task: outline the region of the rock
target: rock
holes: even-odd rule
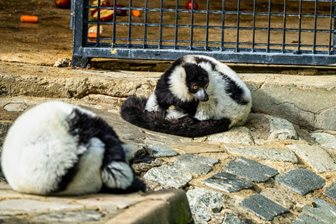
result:
[[[330,149],[332,149],[336,150],[336,135],[328,134],[330,133],[319,132],[315,132],[310,135],[315,139],[316,143],[317,142],[323,147]]]
[[[203,164],[207,165],[212,166],[219,162],[219,161],[220,160],[209,157],[195,155],[189,154],[186,154],[179,156],[176,161],[176,163],[184,162],[187,163],[199,164]]]
[[[247,180],[240,178],[235,175],[229,173],[221,172],[223,173],[218,173],[215,175],[203,181],[204,184],[210,187],[212,187],[225,192],[235,192],[239,191],[243,189],[251,188],[255,185],[253,183]]]
[[[246,178],[249,180],[259,182],[264,182],[268,180],[270,178],[278,174],[278,171],[272,168],[265,165],[259,163],[255,161],[243,158],[238,158],[238,159],[230,161],[225,170],[226,172],[242,177]]]
[[[285,149],[279,149],[260,146],[261,147],[251,146],[242,146],[230,145],[226,145],[227,152],[237,155],[245,157],[250,157],[258,159],[277,161],[286,162],[297,163],[298,161],[295,155],[292,151]]]
[[[153,145],[149,145],[148,147],[151,151],[152,156],[155,157],[169,157],[176,156],[178,153],[174,150],[169,147],[169,146],[159,144],[155,144]]]
[[[13,102],[13,103],[6,104],[4,107],[5,110],[11,112],[21,112],[27,109],[28,105],[26,105],[26,104],[22,102],[18,102],[18,103]]]
[[[56,67],[67,67],[71,66],[71,60],[68,58],[61,58],[59,59],[55,62],[53,66]]]
[[[184,155],[179,156],[175,162],[174,161],[174,166],[179,167],[182,171],[184,173],[189,173],[195,176],[206,174],[211,171],[212,168],[214,164],[218,163],[218,160],[213,158],[195,155],[188,154],[184,154]]]
[[[161,186],[165,188],[172,188],[170,187],[177,188],[181,188],[185,186],[192,178],[192,175],[189,173],[183,173],[183,171],[180,167],[165,165],[161,165],[163,166],[153,168],[148,171],[144,176],[144,179],[147,180],[156,182],[160,183]]]
[[[315,199],[313,203],[313,207],[308,206],[304,206],[302,211],[298,218],[292,223],[295,224],[317,223],[319,224],[328,224],[335,223],[336,217],[336,206],[332,205],[321,199]]]
[[[244,199],[241,203],[241,205],[254,213],[258,216],[268,221],[274,220],[273,219],[273,218],[284,213],[288,212],[289,211],[285,208],[276,203],[260,194],[256,194]]]
[[[333,182],[324,192],[325,196],[326,194],[327,196],[335,201],[336,201],[336,182]]]
[[[269,140],[274,139],[278,139],[282,140],[287,139],[296,139],[298,138],[297,133],[292,123],[291,124],[288,120],[272,116],[269,115],[265,116],[269,119],[270,123],[270,134],[268,138]]]
[[[209,135],[208,138],[208,142],[218,143],[233,144],[253,145],[254,143],[254,141],[249,129],[245,127],[235,127],[230,130],[229,131],[217,134]]]
[[[199,220],[201,222],[206,222],[210,220],[212,216],[212,213],[215,213],[220,212],[223,206],[224,202],[224,196],[222,193],[214,191],[201,188],[197,188],[187,191],[187,196],[192,213],[197,224]]]
[[[245,219],[241,219],[237,216],[231,213],[227,213],[226,215],[225,213],[225,217],[223,222],[221,223],[224,224],[252,224],[252,221]]]
[[[314,146],[301,144],[297,144],[293,145],[289,145],[288,148],[292,150],[315,171],[319,173],[330,171],[336,171],[336,164],[333,158],[322,148],[318,146]]]
[[[302,195],[304,195],[310,192],[323,187],[325,183],[325,180],[319,176],[308,170],[306,169],[300,168],[298,169],[292,170],[277,177],[276,176],[276,181],[284,185],[293,191],[298,193]]]

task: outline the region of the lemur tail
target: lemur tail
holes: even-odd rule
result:
[[[229,119],[225,118],[218,120],[210,120],[200,121],[196,119],[191,116],[185,116],[177,120],[165,120],[165,112],[149,112],[145,111],[145,109],[147,98],[140,98],[135,96],[131,96],[124,102],[121,108],[121,114],[122,118],[131,123],[137,126],[150,130],[169,134],[187,137],[198,137],[212,134],[227,131],[231,122]]]

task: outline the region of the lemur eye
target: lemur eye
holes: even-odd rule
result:
[[[200,87],[198,85],[194,84],[193,83],[192,88],[194,90],[196,90]]]

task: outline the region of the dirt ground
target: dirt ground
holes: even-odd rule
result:
[[[52,65],[60,58],[71,58],[72,40],[72,34],[70,28],[70,9],[60,9],[56,7],[53,0],[31,0],[27,1],[13,0],[0,0],[0,25],[2,32],[0,32],[0,61],[20,62],[44,65]],[[134,24],[143,22],[143,17],[132,17],[132,24],[117,25],[116,35],[120,39],[119,43],[128,43],[128,33],[131,28],[133,43],[139,43],[135,40],[144,37],[144,28]],[[240,47],[251,48],[252,35],[250,30],[239,30]],[[147,27],[147,38],[149,44],[157,44],[159,37],[158,27]],[[237,38],[237,29],[226,29],[225,34],[226,47],[234,47],[234,42]],[[174,38],[174,28],[164,26],[162,39],[168,42],[163,41],[162,45],[169,45]],[[204,46],[205,30],[194,28],[194,36],[195,46]],[[178,38],[181,42],[181,46],[186,45],[190,37],[190,28],[180,28]],[[39,16],[39,24],[20,23],[19,17],[26,14]],[[165,12],[162,18],[163,24],[174,24],[176,17],[175,12]],[[283,37],[281,31],[271,31],[270,43],[277,44],[281,43]],[[298,32],[288,32],[286,36],[286,43],[294,45],[298,44]],[[239,23],[243,27],[252,27],[252,16],[241,14]],[[256,43],[263,43],[267,41],[267,30],[260,30],[255,33]],[[321,45],[327,44],[330,37],[329,32],[316,35],[316,43]],[[102,35],[107,43],[111,43],[111,24],[103,24],[104,31]],[[283,16],[271,16],[271,24],[272,28],[282,28]],[[268,16],[256,16],[256,27],[266,28],[268,24]],[[253,9],[252,1],[240,0],[240,10],[245,13]],[[147,23],[154,24],[160,22],[160,16],[159,12],[148,13]],[[211,48],[211,41],[220,41],[220,34],[218,29],[209,29],[209,39]],[[272,13],[281,13],[283,9],[283,2],[272,0]],[[263,0],[257,1],[256,12],[267,12],[268,1]],[[317,18],[318,29],[329,29],[329,18]],[[329,3],[319,3],[317,10],[318,15],[328,14]],[[236,15],[228,15],[225,19],[226,26],[236,26],[238,21]],[[288,13],[298,13],[298,1],[288,1]],[[303,32],[301,44],[312,44],[312,32]],[[288,17],[286,25],[289,28],[298,28],[298,17]],[[190,20],[190,13],[181,13],[178,19],[178,24],[188,24]],[[302,13],[312,13],[314,9],[314,3],[304,1]],[[302,28],[313,29],[313,18],[302,18]],[[194,17],[195,25],[205,26],[205,14],[199,14]],[[237,0],[230,0],[225,3],[225,10],[237,10]],[[176,0],[165,0],[162,8],[169,9],[176,9]],[[212,25],[217,26],[221,25],[221,17],[217,15],[210,15],[209,20]],[[221,10],[221,1],[210,1],[209,10]],[[148,1],[148,8],[154,8],[159,7],[160,1]],[[143,7],[145,1],[133,1],[133,7]],[[200,9],[206,9],[206,1],[197,0]],[[117,17],[117,22],[127,22],[129,17]],[[184,9],[185,1],[180,0],[178,8]],[[117,3],[128,5],[130,1],[120,0]],[[274,49],[281,49],[279,45]],[[309,51],[312,47],[306,47]]]
[[[0,32],[0,60],[4,61],[29,63],[45,65],[53,65],[59,58],[71,58],[72,40],[72,34],[70,28],[70,9],[60,9],[56,7],[53,0],[31,0],[27,1],[15,0],[0,0],[0,25],[2,32]],[[35,15],[39,17],[39,23],[34,24],[30,23],[21,23],[19,19],[21,15]]]

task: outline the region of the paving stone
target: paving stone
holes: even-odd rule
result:
[[[178,155],[178,153],[174,150],[169,147],[169,146],[158,144],[152,144],[154,145],[149,145],[148,147],[151,151],[152,156],[155,157],[170,157]]]
[[[277,170],[265,165],[259,163],[255,161],[244,158],[238,158],[238,159],[230,161],[225,170],[226,172],[237,175],[238,176],[246,178],[252,181],[260,182],[264,182],[268,180],[270,178],[278,174]]]
[[[273,218],[284,213],[288,212],[289,211],[285,208],[276,203],[260,194],[255,194],[243,200],[241,203],[242,206],[253,212],[258,216],[264,219],[269,221],[273,220]]]
[[[284,140],[285,139],[296,139],[298,138],[297,133],[292,123],[285,119],[280,118],[268,115],[265,116],[269,119],[270,125],[270,134],[268,137],[269,140],[276,139]]]
[[[221,223],[224,224],[252,224],[252,221],[245,219],[241,219],[236,215],[231,213],[227,213],[226,215],[225,213],[225,217],[223,222]]]
[[[336,201],[336,182],[335,182],[331,184],[332,185],[325,189],[327,190],[323,191],[325,192],[323,193],[332,199]]]
[[[254,143],[254,141],[249,129],[245,127],[235,127],[230,130],[229,131],[217,134],[209,135],[208,138],[208,142],[221,143],[230,144],[234,144],[253,145]]]
[[[205,164],[211,166],[212,166],[220,161],[219,160],[214,158],[202,156],[189,154],[183,154],[178,157],[176,162],[187,162],[200,164]]]
[[[181,188],[187,184],[192,178],[192,175],[189,173],[183,173],[181,168],[180,167],[165,165],[161,165],[163,166],[153,168],[148,171],[144,176],[144,179],[147,180],[157,182],[163,187],[166,188],[174,187],[172,188]]]
[[[218,160],[216,159],[211,158],[202,156],[187,154],[185,154],[178,157],[174,164],[174,166],[178,167],[183,171],[180,173],[189,173],[193,175],[193,176],[197,176],[201,175],[206,174],[211,171],[214,164],[218,163]]]
[[[291,151],[287,149],[276,149],[264,147],[246,146],[227,145],[225,146],[228,152],[237,155],[246,157],[250,157],[259,159],[277,161],[286,162],[297,163],[298,161],[296,155]]]
[[[321,199],[316,199],[314,200],[313,207],[308,206],[304,206],[302,211],[298,218],[292,223],[297,224],[305,224],[309,223],[314,224],[328,224],[335,223],[336,219],[336,206],[332,205]]]
[[[206,222],[210,220],[213,212],[218,213],[216,212],[220,212],[223,206],[224,202],[223,194],[219,192],[214,191],[201,188],[197,188],[187,191],[187,196],[191,210],[192,213],[195,219],[196,223],[202,222]]]
[[[316,141],[323,147],[331,149],[335,149],[336,151],[336,135],[328,134],[330,133],[319,132],[315,132],[310,135],[316,140],[314,141]]]
[[[312,172],[306,169],[300,168],[301,169],[297,169],[289,171],[288,172],[276,177],[276,181],[286,186],[290,189],[302,195],[304,195],[310,192],[323,187],[325,183],[325,180],[319,176]]]
[[[289,145],[288,148],[292,150],[315,171],[319,173],[323,172],[332,171],[336,171],[336,163],[332,157],[322,148],[318,146],[311,145],[305,144],[296,144],[294,145]]]
[[[255,185],[253,183],[247,180],[240,178],[235,175],[229,173],[221,172],[223,173],[218,173],[215,175],[203,181],[204,184],[210,187],[211,187],[227,192],[235,192],[239,191],[243,189],[251,188]]]

